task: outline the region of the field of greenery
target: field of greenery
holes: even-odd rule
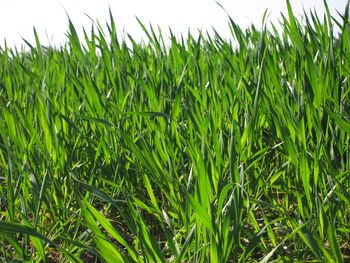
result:
[[[42,46],[35,30],[36,43],[26,42],[29,52],[3,46],[0,51],[0,262],[216,262],[350,262],[350,35],[349,4],[338,20],[330,16],[327,5],[324,17],[319,17],[313,12],[307,12],[302,19],[296,19],[287,0],[288,15],[280,17],[281,29],[265,23],[259,30],[253,26],[243,30],[228,16],[232,39],[225,39],[216,32],[176,37],[171,30],[166,34],[140,23],[149,39],[138,43],[129,34],[120,39],[112,14],[105,30],[99,24],[84,32],[85,38],[80,39],[70,19],[67,44],[58,48]]]

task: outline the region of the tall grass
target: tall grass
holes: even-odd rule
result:
[[[349,259],[350,207],[350,58],[349,4],[339,21],[331,17],[327,5],[325,17],[319,18],[314,12],[305,15],[303,24],[296,19],[287,0],[288,16],[281,18],[282,31],[278,32],[275,26],[243,30],[229,17],[232,40],[226,40],[216,33],[176,38],[170,30],[169,40],[161,33],[140,23],[148,37],[148,43],[138,43],[128,36],[129,45],[117,37],[117,29],[112,14],[105,33],[100,27],[94,27],[80,40],[73,24],[69,21],[68,44],[59,48],[43,48],[35,31],[36,44],[27,43],[31,51],[26,53],[5,47],[0,48],[0,230],[1,262],[270,262],[345,262]],[[334,33],[335,25],[340,28],[338,36]]]

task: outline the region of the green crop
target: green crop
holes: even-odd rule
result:
[[[287,0],[288,16],[281,16],[281,30],[265,23],[260,30],[252,26],[244,31],[228,16],[232,38],[226,40],[214,30],[213,34],[200,32],[198,38],[190,34],[177,38],[170,29],[168,36],[139,22],[148,37],[147,41],[138,44],[130,35],[120,39],[112,13],[105,32],[100,25],[91,27],[91,33],[84,31],[84,39],[80,39],[73,24],[69,19],[68,43],[60,47],[43,47],[35,30],[36,44],[27,43],[29,51],[24,52],[6,47],[0,47],[0,258],[3,262],[261,262],[346,262],[350,257],[350,54],[349,4],[339,20],[332,18],[326,4],[326,15],[321,19],[313,12],[304,15],[303,23],[296,19]]]

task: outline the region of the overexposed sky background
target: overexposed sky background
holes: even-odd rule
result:
[[[82,25],[89,33],[92,23],[91,18],[100,22],[104,26],[109,19],[109,6],[117,23],[117,29],[121,32],[127,32],[137,40],[141,40],[144,36],[135,16],[139,18],[144,24],[152,23],[155,27],[159,25],[167,36],[169,26],[176,34],[187,34],[189,29],[195,33],[199,30],[210,30],[212,26],[225,37],[229,37],[228,19],[225,13],[214,0],[103,0],[9,0],[1,2],[0,11],[0,46],[4,47],[4,38],[10,47],[24,45],[23,38],[34,44],[33,27],[37,30],[41,43],[45,45],[53,45],[57,46],[64,43],[67,39],[65,35],[68,29],[67,12],[78,31],[82,32]],[[259,28],[261,26],[262,16],[267,8],[270,14],[269,21],[276,23],[281,17],[280,12],[286,13],[286,4],[284,0],[216,0],[223,6],[234,21],[244,28],[253,23]],[[321,18],[324,13],[323,0],[291,0],[292,7],[296,15],[301,15],[304,10],[315,9]],[[349,0],[327,0],[332,15],[339,19],[336,9],[342,14]]]

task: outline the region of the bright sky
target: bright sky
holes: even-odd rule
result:
[[[213,27],[224,36],[228,36],[229,32],[227,16],[214,0],[103,0],[10,0],[1,2],[0,15],[0,46],[3,46],[5,37],[9,47],[15,45],[19,47],[23,44],[22,37],[34,44],[33,25],[36,29],[43,45],[52,44],[56,46],[65,42],[66,38],[65,34],[68,29],[66,11],[77,29],[81,31],[82,26],[89,32],[92,22],[88,16],[99,21],[101,25],[105,25],[109,15],[108,11],[110,6],[117,24],[117,28],[121,32],[125,31],[132,35],[137,41],[144,37],[135,17],[136,16],[145,24],[151,23],[155,26],[159,25],[167,35],[169,26],[175,34],[187,33],[188,29],[196,33],[198,29],[207,30]],[[263,13],[267,8],[270,13],[270,21],[277,22],[280,17],[280,12],[286,12],[286,5],[284,0],[217,0],[234,20],[243,28],[253,23],[260,28]],[[302,14],[303,7],[307,10],[314,7],[321,17],[324,13],[323,0],[291,0],[293,9],[297,15]],[[338,18],[336,10],[342,14],[349,0],[327,0],[332,14]]]

